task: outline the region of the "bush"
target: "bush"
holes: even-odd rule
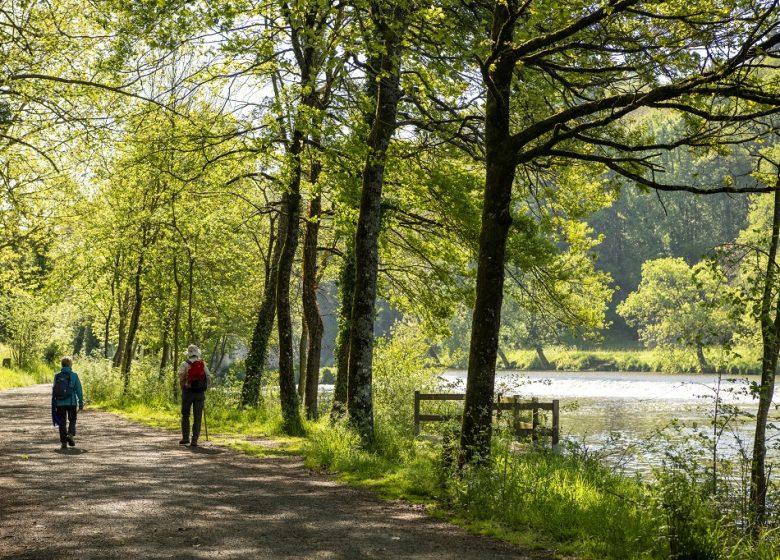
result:
[[[414,391],[428,392],[433,391],[437,385],[437,371],[428,367],[432,359],[425,357],[429,344],[416,325],[397,323],[390,337],[377,340],[374,354],[375,449],[389,459],[396,460],[414,455]]]

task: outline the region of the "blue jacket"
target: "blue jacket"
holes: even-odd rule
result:
[[[70,386],[72,390],[71,394],[68,398],[55,400],[55,406],[59,407],[64,406],[74,406],[78,404],[79,407],[83,407],[83,397],[82,386],[78,374],[72,371],[71,367],[64,367],[59,371],[70,373]]]

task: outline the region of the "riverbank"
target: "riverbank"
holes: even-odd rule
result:
[[[693,350],[625,349],[579,349],[562,346],[551,346],[543,350],[548,365],[544,363],[535,350],[512,350],[505,352],[506,360],[499,360],[497,367],[504,370],[539,371],[550,370],[569,371],[649,372],[672,373],[700,373],[702,369]],[[737,375],[760,374],[760,354],[757,348],[738,348],[729,353],[718,347],[705,349],[705,354],[708,365],[707,371]],[[457,367],[465,367],[464,363]]]

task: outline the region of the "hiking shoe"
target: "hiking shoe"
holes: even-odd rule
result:
[[[193,440],[190,444],[190,447],[198,447],[199,445],[197,441]]]
[[[69,446],[74,447],[75,445],[75,441],[73,436],[69,435],[68,435],[66,439]]]
[[[180,445],[186,445],[190,443],[188,439],[181,439],[179,442]]]

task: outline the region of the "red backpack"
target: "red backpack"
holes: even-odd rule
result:
[[[186,384],[190,391],[195,392],[204,392],[207,387],[207,380],[205,372],[205,365],[202,359],[193,361],[187,360],[187,362],[190,366],[187,373],[187,380]]]

